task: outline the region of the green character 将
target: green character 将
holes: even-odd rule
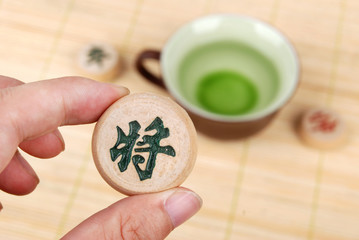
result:
[[[147,147],[139,148],[135,148],[134,150],[136,153],[147,152],[149,153],[149,157],[144,171],[138,165],[145,162],[145,158],[141,155],[137,154],[132,157],[132,161],[138,174],[141,181],[151,178],[153,171],[155,167],[156,163],[157,154],[162,153],[174,157],[176,154],[174,148],[171,146],[160,146],[160,141],[165,138],[170,136],[169,129],[164,127],[163,122],[159,117],[156,117],[152,123],[144,130],[147,132],[152,130],[156,130],[156,133],[153,135],[146,135],[142,137],[142,141],[136,143],[137,146],[143,146],[147,144]],[[117,141],[114,147],[110,149],[111,158],[113,162],[121,155],[122,155],[121,159],[118,164],[120,171],[122,172],[126,170],[129,164],[135,143],[139,136],[138,132],[141,127],[137,121],[133,121],[129,123],[130,128],[128,136],[126,136],[120,127],[117,127],[118,137]],[[118,149],[120,144],[125,144],[122,148]]]

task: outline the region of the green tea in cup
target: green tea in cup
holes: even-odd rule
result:
[[[274,65],[267,57],[248,45],[240,42],[230,41],[223,40],[198,46],[186,54],[181,61],[178,70],[178,80],[181,92],[186,99],[191,103],[212,113],[232,116],[245,114],[260,108],[263,108],[272,101],[278,92],[279,78],[277,71]]]

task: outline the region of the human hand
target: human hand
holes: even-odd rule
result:
[[[78,77],[68,77],[25,84],[15,79],[0,76],[0,144],[2,148],[0,152],[0,189],[6,192],[17,195],[24,195],[33,191],[39,183],[39,179],[34,171],[18,151],[18,147],[29,154],[41,158],[52,158],[64,150],[65,146],[62,136],[57,128],[64,125],[71,125],[95,122],[112,103],[129,93],[128,89],[110,84],[101,83]],[[164,192],[127,197],[90,217],[64,236],[64,239],[164,239],[173,229],[181,224],[193,215],[200,209],[202,201],[198,195],[185,188],[175,188]]]

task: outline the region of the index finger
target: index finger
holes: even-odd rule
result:
[[[0,114],[2,117],[0,120],[0,145],[2,149],[0,152],[0,173],[15,153],[18,146],[22,141],[38,137],[53,131],[59,126],[64,125],[68,125],[90,123],[98,120],[102,113],[115,101],[129,93],[128,89],[110,84],[102,83],[79,77],[66,77],[55,79],[42,81],[26,84],[11,88],[0,90]]]

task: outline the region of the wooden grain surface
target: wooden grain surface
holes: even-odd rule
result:
[[[265,131],[247,140],[219,141],[199,134],[199,157],[193,172],[183,186],[193,189],[203,197],[204,205],[197,215],[169,235],[168,239],[244,240],[267,239],[273,240],[306,239],[359,239],[359,140],[358,136],[359,110],[358,80],[359,58],[359,0],[180,0],[101,0],[80,1],[76,0],[2,0],[0,4],[0,73],[30,82],[48,78],[77,74],[74,62],[76,51],[85,43],[95,40],[104,40],[112,43],[120,49],[125,66],[124,72],[114,82],[129,87],[132,92],[149,91],[167,95],[164,91],[143,80],[134,70],[133,63],[136,55],[144,48],[161,48],[171,33],[184,23],[196,17],[211,13],[235,13],[253,16],[273,24],[289,37],[299,53],[302,68],[300,87],[291,101]],[[93,125],[61,127],[66,143],[66,151],[54,159],[46,160],[27,157],[40,177],[41,181],[35,192],[27,196],[18,197],[0,193],[0,198],[4,208],[0,215],[0,239],[57,239],[88,216],[124,197],[112,189],[102,180],[93,163],[90,148]],[[297,117],[306,109],[318,105],[330,107],[340,113],[351,129],[350,142],[341,149],[333,151],[321,151],[303,146],[294,130]]]

